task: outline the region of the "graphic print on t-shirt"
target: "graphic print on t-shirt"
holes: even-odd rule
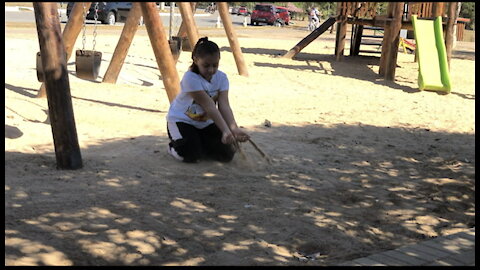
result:
[[[194,101],[192,103],[187,109],[185,113],[187,116],[193,120],[203,122],[207,121],[209,118],[203,108],[198,104]],[[210,91],[205,91],[213,100],[216,105],[217,103],[219,90],[215,90],[215,91],[208,92]]]

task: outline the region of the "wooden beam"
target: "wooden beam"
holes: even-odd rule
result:
[[[454,33],[455,27],[457,23],[457,12],[458,2],[450,2],[448,8],[447,15],[448,21],[447,19],[447,24],[445,30],[446,33],[445,38],[446,51],[447,55],[447,59],[449,70],[450,68],[450,62],[452,54],[454,39]]]
[[[445,8],[445,3],[443,2],[435,2],[433,3],[432,14],[434,18],[435,18],[439,16],[443,16],[444,6]]]
[[[177,2],[182,17],[182,21],[184,22],[186,26],[186,30],[189,42],[192,49],[193,49],[197,42],[199,38],[199,34],[198,31],[193,15],[190,4],[187,2]]]
[[[178,31],[177,36],[181,38],[187,37],[186,22],[182,20],[181,24]],[[196,10],[196,2],[190,2],[191,7],[192,11],[192,14],[194,14]]]
[[[390,36],[391,28],[391,22],[393,19],[394,13],[394,9],[395,7],[393,2],[388,3],[387,12],[387,19],[390,21],[385,25],[384,30],[384,37],[382,43],[382,47],[380,60],[379,69],[379,75],[381,76],[385,76],[386,70],[387,56],[389,47],[384,45],[386,44],[390,44],[391,42],[391,34]]]
[[[363,30],[364,26],[362,25],[358,25],[355,27],[352,26],[353,39],[351,42],[350,55],[357,56],[359,55],[361,42],[363,34]]]
[[[83,13],[84,5],[87,12],[88,12],[92,2],[76,2],[73,7],[71,11],[70,16],[65,27],[63,31],[63,39],[65,47],[67,54],[67,62],[72,54],[75,43],[82,28],[83,24]]]
[[[354,18],[348,18],[347,21],[348,24],[356,24],[360,25],[378,27],[385,28],[392,22],[392,18],[383,18],[383,16],[378,16],[372,19]],[[410,20],[408,21],[402,21],[402,29],[411,30],[413,30],[413,26]]]
[[[116,83],[120,72],[135,34],[138,28],[139,21],[142,14],[141,8],[139,2],[132,2],[132,8],[129,13],[118,42],[112,57],[109,65],[103,79],[103,82],[110,83]]]
[[[92,2],[76,2],[73,7],[70,14],[69,18],[64,28],[63,33],[63,41],[67,57],[66,59],[67,63],[72,54],[74,45],[83,25],[83,13],[84,9],[83,6],[85,5],[86,10],[88,10]],[[42,83],[37,95],[37,98],[42,98],[46,97],[46,89],[44,83]]]
[[[347,28],[347,23],[345,18],[343,18],[338,22],[337,23],[336,38],[335,53],[336,57],[336,61],[340,61],[343,60],[344,53],[345,43]]]
[[[57,2],[33,2],[34,11],[44,74],[45,80],[44,79],[49,110],[49,115],[53,136],[57,166],[58,169],[78,169],[83,166],[82,161],[75,123],[68,76],[67,65],[65,57],[65,47],[63,43],[57,5]]]
[[[396,69],[398,52],[399,44],[400,31],[402,27],[402,17],[404,2],[393,2],[394,8],[393,14],[394,14],[392,23],[390,27],[390,31],[389,36],[390,34],[389,42],[385,44],[385,43],[381,46],[388,46],[387,54],[385,58],[386,59],[385,70],[385,79],[391,81],[395,81],[395,73]]]
[[[291,59],[296,55],[304,48],[317,38],[323,33],[331,26],[335,23],[336,19],[335,17],[331,17],[319,27],[313,31],[299,42],[282,57],[286,58]]]
[[[237,67],[237,69],[240,75],[248,77],[249,76],[248,72],[238,40],[235,30],[234,30],[230,15],[228,11],[228,6],[227,2],[217,2],[218,11],[222,20],[223,24],[230,46],[232,50]]]
[[[147,31],[156,59],[168,97],[170,103],[174,100],[176,96],[180,91],[180,82],[174,59],[169,45],[166,33],[155,3],[153,2],[140,2]]]

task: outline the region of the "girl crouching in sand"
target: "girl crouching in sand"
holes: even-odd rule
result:
[[[237,126],[228,98],[229,82],[226,74],[218,69],[220,57],[220,50],[216,43],[209,41],[207,37],[200,38],[194,48],[192,54],[193,63],[183,77],[181,81],[181,91],[171,104],[167,117],[167,129],[170,140],[168,151],[173,157],[184,162],[196,162],[204,156],[222,162],[228,162],[232,160],[236,150],[233,145],[236,141],[245,142],[251,137]]]

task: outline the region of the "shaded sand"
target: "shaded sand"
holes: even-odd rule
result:
[[[38,44],[35,28],[6,28],[5,56],[5,265],[332,265],[475,226],[475,111],[475,60],[453,58],[451,65],[452,94],[444,95],[417,89],[418,64],[413,62],[414,55],[399,53],[396,82],[386,82],[378,76],[378,57],[347,57],[341,62],[334,61],[334,33],[323,36],[304,49],[295,60],[277,58],[296,44],[306,33],[286,29],[283,38],[277,34],[268,39],[265,31],[243,31],[238,35],[250,77],[239,76],[226,38],[217,33],[210,36],[222,49],[221,69],[230,77],[230,100],[238,123],[248,131],[257,145],[272,158],[272,165],[267,164],[250,144],[242,144],[248,159],[244,160],[238,154],[229,165],[205,160],[195,165],[179,163],[167,154],[166,115],[168,102],[150,43],[143,28],[135,38],[117,84],[102,84],[76,78],[73,58],[67,63],[76,124],[84,167],[74,171],[57,170],[46,99],[35,99],[40,84],[36,79],[35,60]],[[120,33],[120,29],[97,35],[97,47],[104,55],[100,75],[105,73]],[[182,52],[177,67],[180,78],[190,65],[190,52]],[[271,122],[271,127],[264,126],[265,120]],[[272,27],[265,27],[269,31],[279,31]]]

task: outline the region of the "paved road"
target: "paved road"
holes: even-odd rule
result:
[[[35,22],[34,14],[32,10],[20,10],[14,7],[5,7],[5,22]],[[194,16],[197,27],[215,27],[219,16],[218,11],[213,14],[208,14],[197,12]],[[244,21],[245,17],[243,16],[231,15],[232,23],[235,25],[242,25]],[[170,17],[170,13],[160,13],[160,15],[162,22],[165,26],[169,26]],[[178,28],[181,22],[181,17],[177,10],[177,12],[174,15],[173,23],[174,27]],[[66,12],[64,8],[59,10],[60,15],[61,23],[66,23],[67,21]],[[87,24],[92,24],[95,22],[92,20],[87,20]],[[247,23],[250,23],[250,19],[251,18],[247,17]],[[116,23],[116,25],[123,25],[123,23]]]

